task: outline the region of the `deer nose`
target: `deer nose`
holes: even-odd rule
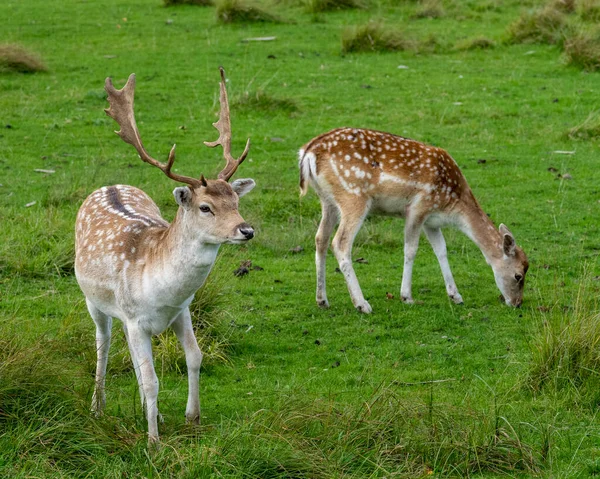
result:
[[[252,227],[247,224],[243,224],[239,226],[239,230],[242,235],[248,240],[252,239],[254,236],[254,231]]]
[[[514,306],[516,308],[520,308],[522,305],[522,299],[519,299],[515,301]]]

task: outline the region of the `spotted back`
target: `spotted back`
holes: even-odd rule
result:
[[[300,150],[301,189],[304,194],[310,181],[318,188],[320,177],[322,184],[327,184],[334,197],[400,197],[408,199],[419,193],[423,193],[424,199],[430,200],[432,209],[441,208],[458,199],[467,187],[463,176],[457,164],[445,150],[409,139],[383,132],[365,129],[339,128],[317,137]]]

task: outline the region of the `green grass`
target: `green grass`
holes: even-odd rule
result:
[[[220,23],[214,7],[164,6],[163,0],[31,2],[0,2],[1,44],[19,44],[39,55],[50,68],[45,74],[3,73],[0,77],[0,424],[0,477],[325,477],[481,477],[592,477],[600,471],[600,424],[598,417],[597,330],[599,199],[595,118],[572,139],[565,132],[598,110],[598,74],[567,66],[555,44],[505,44],[506,29],[526,11],[538,11],[548,3],[529,0],[443,2],[443,17],[416,20],[419,2],[372,1],[367,9],[334,10],[315,17],[299,2],[257,3],[294,23]],[[220,152],[202,146],[215,135],[219,65],[226,67],[231,104],[234,153],[251,137],[252,149],[236,176],[255,178],[257,189],[241,200],[240,213],[258,232],[248,246],[223,246],[207,287],[199,293],[194,322],[207,357],[201,372],[202,427],[185,425],[186,377],[183,356],[170,331],[156,340],[155,352],[160,391],[162,449],[152,455],[146,449],[145,425],[121,327],[115,320],[107,384],[107,414],[99,420],[89,415],[95,363],[94,328],[73,274],[73,227],[78,206],[89,193],[105,184],[126,183],[145,189],[169,220],[174,217],[173,182],[146,164],[113,133],[116,124],[105,115],[104,79],[109,75],[121,86],[131,72],[137,73],[136,114],[145,147],[161,160],[177,142],[177,169],[181,174],[215,177],[223,163]],[[314,238],[321,210],[315,194],[298,199],[297,150],[314,136],[343,125],[385,130],[443,147],[455,158],[487,214],[508,226],[530,258],[523,308],[516,310],[501,305],[491,271],[475,245],[454,230],[446,230],[450,262],[465,304],[457,307],[447,299],[436,259],[424,239],[416,260],[413,290],[418,304],[408,306],[397,300],[402,268],[402,219],[377,217],[367,220],[355,243],[356,272],[374,313],[366,317],[355,312],[332,254],[327,263],[330,310],[315,307]],[[344,29],[374,20],[420,41],[415,49],[340,54],[340,39]],[[232,272],[246,259],[261,267],[237,278]],[[445,48],[487,38],[495,48]],[[429,37],[442,47],[426,49],[420,44]],[[584,21],[579,5],[568,21]],[[270,42],[245,40],[275,36]]]

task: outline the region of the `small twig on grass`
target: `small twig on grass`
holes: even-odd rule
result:
[[[446,378],[448,379],[431,380],[427,381],[415,382],[407,382],[393,381],[393,383],[391,384],[402,386],[409,386],[424,385],[437,383],[441,383],[454,381],[458,380],[455,378]]]

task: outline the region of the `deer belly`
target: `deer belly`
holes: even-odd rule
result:
[[[397,216],[404,217],[406,208],[409,202],[406,198],[398,197],[375,197],[373,200],[372,209],[376,212],[380,214]]]

